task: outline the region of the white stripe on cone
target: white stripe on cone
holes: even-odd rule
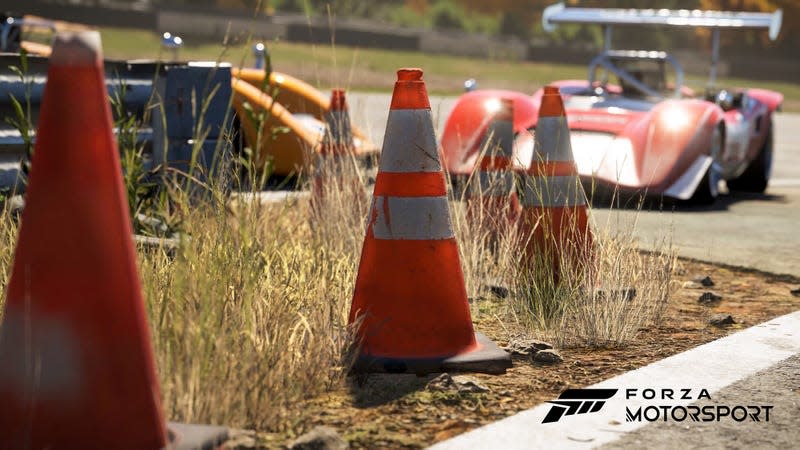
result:
[[[522,204],[526,207],[563,207],[585,205],[586,201],[585,194],[579,180],[576,176],[554,176],[550,177],[539,176],[526,178],[523,194],[520,199]]]
[[[380,160],[379,168],[381,172],[409,173],[430,172],[439,172],[441,169],[431,113],[429,109],[390,109]]]
[[[403,197],[375,196],[373,200],[370,217],[375,217],[372,228],[375,239],[384,240],[441,240],[454,238],[454,233],[449,214],[447,197]]]
[[[61,318],[48,315],[42,311],[34,311],[29,315],[13,310],[9,310],[0,329],[0,360],[18,362],[0,366],[0,384],[5,388],[10,387],[19,392],[35,391],[40,399],[50,400],[63,397],[67,393],[81,395],[85,386],[82,382],[86,375],[82,362],[78,336],[73,328]],[[30,322],[35,318],[38,324],[34,329]]]
[[[535,132],[535,144],[532,164],[539,162],[547,162],[574,161],[569,130],[565,116],[553,117],[549,117],[545,116],[538,119]]]

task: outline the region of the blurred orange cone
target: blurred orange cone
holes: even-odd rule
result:
[[[509,229],[509,225],[516,223],[520,213],[520,207],[515,187],[515,175],[513,171],[513,145],[514,139],[513,118],[513,100],[500,98],[493,116],[484,134],[480,148],[485,152],[477,168],[471,187],[467,192],[467,217],[472,223],[486,226],[495,235]]]
[[[328,131],[326,135],[327,142],[324,142],[320,153],[323,155],[343,155],[353,153],[354,149],[353,138],[345,91],[344,89],[337,88],[332,90],[329,110],[325,115],[325,119]]]
[[[355,371],[410,372],[421,374],[444,371],[473,371],[501,373],[511,366],[510,357],[485,337],[473,331],[456,241],[450,219],[445,180],[438,154],[426,89],[420,69],[400,69],[394,90],[366,234],[349,319],[351,324],[358,324],[361,352],[355,364]]]
[[[345,178],[351,178],[357,175],[354,171],[345,170],[348,164],[354,164],[352,157],[354,153],[354,143],[345,93],[344,89],[333,89],[332,91],[329,110],[325,114],[326,130],[316,158],[312,183],[311,202],[313,211],[321,211],[325,206],[325,185],[331,183],[335,184],[328,189],[344,189],[343,183]],[[354,178],[350,180],[357,184],[356,188],[362,190],[361,184]]]
[[[0,449],[78,449],[93,448],[126,449],[161,449],[168,443],[146,317],[136,267],[130,220],[104,79],[99,33],[95,32],[57,33],[50,60],[28,190],[0,332]],[[224,436],[224,430],[216,429],[216,437]]]
[[[529,236],[527,252],[529,256],[542,255],[552,263],[556,282],[564,268],[560,266],[560,261],[571,260],[575,263],[580,259],[590,258],[592,254],[592,235],[589,225],[586,197],[579,179],[573,157],[567,120],[562,100],[557,87],[548,86],[544,89],[536,127],[533,158],[525,176],[521,201],[523,208],[521,223],[524,235]]]

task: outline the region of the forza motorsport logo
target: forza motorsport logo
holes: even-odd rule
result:
[[[686,421],[697,422],[718,422],[724,419],[739,422],[749,421],[758,422],[769,422],[772,405],[690,405],[686,406],[676,405],[653,404],[632,409],[626,406],[626,422],[650,422],[663,421],[682,422]],[[626,399],[639,398],[656,402],[670,400],[712,400],[706,389],[701,389],[696,393],[691,389],[648,389],[640,390],[636,389],[626,389]]]
[[[549,410],[542,423],[558,422],[562,417],[577,414],[581,414],[594,413],[600,411],[604,405],[606,400],[614,396],[618,390],[616,389],[569,389],[561,393],[557,400],[547,402],[555,405]]]
[[[647,422],[666,421],[681,422],[687,421],[698,422],[718,422],[722,420],[765,422],[769,422],[772,405],[681,405],[659,404],[659,402],[665,403],[669,400],[697,401],[702,400],[712,400],[706,389],[694,390],[686,388],[682,389],[633,389],[625,389],[625,400],[637,399],[655,403],[649,405],[634,407],[625,406],[626,422]],[[542,423],[558,422],[565,416],[595,413],[600,411],[608,400],[617,393],[619,389],[569,389],[561,393],[558,399],[547,402],[553,405],[544,418]]]

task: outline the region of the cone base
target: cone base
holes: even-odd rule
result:
[[[229,433],[226,427],[169,422],[167,426],[168,430],[170,443],[167,448],[171,450],[215,450],[220,448],[229,438]]]
[[[431,373],[452,372],[472,372],[492,374],[504,374],[512,365],[511,356],[487,337],[480,333],[474,333],[479,347],[476,350],[446,358],[398,358],[380,357],[369,355],[359,355],[352,370],[357,373],[413,373],[419,375],[426,375]]]

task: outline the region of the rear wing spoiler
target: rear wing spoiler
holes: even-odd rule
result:
[[[712,39],[712,54],[709,86],[713,86],[716,78],[716,70],[719,52],[719,30],[724,29],[768,29],[769,38],[774,41],[778,37],[782,22],[782,10],[778,9],[774,13],[689,10],[601,8],[585,8],[565,7],[563,2],[546,7],[542,15],[543,28],[548,32],[554,31],[558,24],[569,23],[602,25],[604,32],[604,52],[611,51],[611,31],[613,25],[657,25],[675,27],[709,28],[713,30]]]
[[[774,41],[779,34],[782,22],[782,10],[778,9],[774,13],[690,10],[599,8],[581,8],[565,7],[563,3],[557,3],[546,8],[543,14],[543,26],[546,31],[551,32],[561,23],[597,24],[606,26],[613,25],[660,25],[678,27],[722,28],[759,29],[769,29],[769,39]]]

